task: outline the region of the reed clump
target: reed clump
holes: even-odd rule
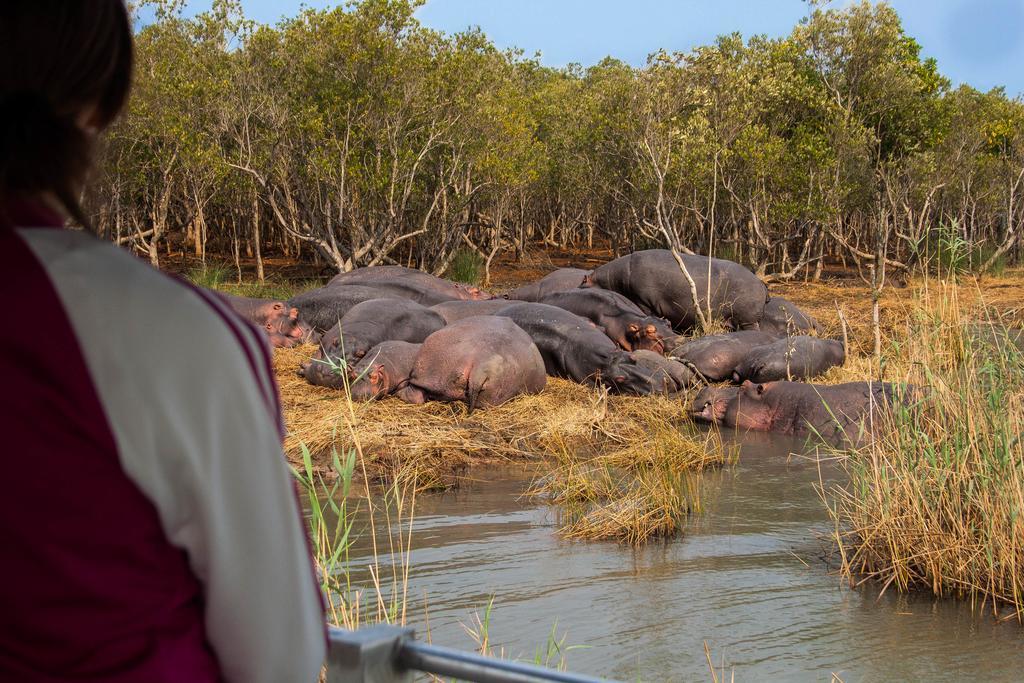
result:
[[[609,395],[606,391],[551,377],[542,394],[520,396],[500,406],[478,410],[470,415],[463,403],[411,405],[392,398],[364,403],[349,402],[342,391],[312,386],[296,375],[296,368],[314,352],[312,346],[275,350],[275,365],[288,433],[285,445],[289,459],[299,463],[303,444],[313,455],[313,466],[329,473],[329,452],[339,436],[350,442],[358,435],[370,475],[387,483],[415,480],[420,490],[451,487],[470,464],[558,456],[567,445],[576,451],[599,455],[614,454],[618,459],[645,459],[653,450],[670,449],[684,437],[665,426],[684,423],[690,397],[633,397]]]
[[[899,343],[892,343],[888,356],[892,367],[902,368],[905,380],[923,388],[915,404],[896,408],[867,445],[846,459],[850,483],[837,489],[830,505],[843,571],[853,583],[873,579],[901,590],[922,588],[940,596],[966,597],[989,605],[996,613],[1007,608],[1019,621],[1024,615],[1024,446],[1020,440],[1024,410],[1024,360],[1019,347],[1021,339],[993,310],[979,312],[975,303],[978,292],[964,293],[960,285],[939,283],[923,289]]]
[[[654,538],[666,538],[679,534],[688,515],[701,510],[700,479],[695,474],[708,468],[720,466],[736,457],[736,450],[725,449],[716,432],[699,432],[696,428],[669,422],[648,425],[652,429],[642,449],[626,448],[590,455],[565,447],[560,450],[547,475],[534,483],[528,494],[554,505],[562,535],[567,538],[586,540],[611,540],[637,546]]]

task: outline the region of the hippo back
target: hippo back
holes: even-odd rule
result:
[[[355,285],[343,286],[345,287],[331,286],[322,287],[302,293],[289,300],[288,305],[298,310],[298,319],[307,324],[315,331],[321,333],[336,325],[352,307],[362,302],[386,296],[375,287]]]
[[[429,335],[445,326],[445,321],[439,314],[422,305],[407,299],[378,298],[362,302],[352,307],[339,323],[330,329],[321,340],[322,353],[337,355],[344,348],[343,356],[351,360],[361,358],[373,347],[385,341],[403,341],[411,343],[421,343]]]
[[[790,301],[781,297],[770,297],[765,307],[762,318],[759,324],[759,330],[780,335],[788,335],[809,334],[817,331],[817,321]]]
[[[483,315],[492,315],[498,311],[517,302],[503,299],[479,300],[459,300],[443,302],[429,307],[434,311],[441,315],[449,325],[453,323],[468,317]]]
[[[581,382],[590,380],[611,361],[617,347],[593,322],[560,308],[542,303],[518,303],[499,310],[495,315],[509,318],[527,333],[535,343],[543,358],[549,375],[568,378]]]
[[[666,319],[678,329],[691,329],[697,325],[699,318],[692,291],[696,288],[697,302],[703,311],[707,309],[709,300],[712,313],[734,329],[756,329],[768,299],[767,288],[761,280],[747,269],[732,261],[696,255],[679,255],[693,283],[692,288],[671,251],[660,249],[634,252],[596,268],[589,280],[590,284],[618,292],[648,312]]]
[[[562,268],[552,272],[535,282],[522,286],[507,293],[504,298],[511,300],[516,300],[530,302],[539,302],[543,297],[556,292],[579,288],[586,278],[592,271],[575,268]]]

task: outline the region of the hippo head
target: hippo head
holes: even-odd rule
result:
[[[626,326],[626,335],[629,346],[632,350],[649,350],[662,354],[666,351],[664,341],[659,333],[657,328],[653,323],[631,322]]]
[[[338,389],[344,387],[344,378],[341,371],[343,367],[338,359],[328,357],[326,360],[315,358],[303,363],[298,370],[298,375],[306,379],[310,384]]]
[[[602,381],[619,393],[642,395],[648,395],[658,392],[659,388],[651,370],[636,364],[635,360],[626,352],[617,353],[602,373]]]
[[[281,333],[272,322],[267,322],[263,327],[271,346],[275,348],[291,348],[302,341],[294,338],[287,334]]]
[[[691,408],[691,417],[695,420],[715,424],[721,422],[725,417],[729,403],[736,397],[739,391],[738,387],[725,387],[709,386],[700,391],[694,401]]]
[[[390,381],[384,364],[373,363],[366,367],[349,369],[349,384],[352,400],[368,401],[386,395],[390,390]]]
[[[775,383],[754,383],[746,380],[738,389],[736,400],[732,401],[727,405],[725,421],[738,429],[746,429],[764,431],[771,430],[778,411],[778,407],[773,399],[772,390]]]

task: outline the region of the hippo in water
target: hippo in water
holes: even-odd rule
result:
[[[592,271],[575,268],[562,268],[552,272],[535,282],[522,286],[507,293],[503,298],[531,302],[538,302],[544,297],[552,293],[579,288],[586,277],[590,275]]]
[[[723,421],[729,404],[737,395],[740,387],[732,386],[722,386],[710,385],[705,387],[698,393],[693,402],[690,413],[694,420],[708,423],[717,424]]]
[[[648,369],[652,374],[652,379],[655,393],[673,394],[683,390],[691,385],[695,379],[695,374],[690,368],[678,361],[668,358],[654,351],[646,350],[637,350],[629,354],[632,359],[638,366]]]
[[[807,379],[820,375],[830,368],[844,364],[846,355],[842,341],[806,336],[793,336],[752,348],[742,362],[738,364],[732,376],[733,381],[738,384],[746,380],[761,383],[785,379],[792,380]]]
[[[482,315],[491,315],[503,308],[517,302],[504,299],[493,299],[480,301],[470,300],[461,300],[444,302],[430,307],[434,311],[441,315],[449,324],[468,317]]]
[[[739,264],[726,260],[696,255],[679,255],[695,286],[698,300],[695,304],[691,287],[670,250],[654,249],[636,252],[623,256],[597,268],[583,285],[613,290],[623,295],[651,314],[667,319],[677,330],[690,330],[699,323],[698,306],[704,311],[708,311],[709,299],[712,315],[722,320],[733,330],[757,329],[768,299],[767,288],[757,276]]]
[[[423,343],[413,365],[409,382],[429,400],[465,401],[471,414],[476,407],[499,405],[519,394],[537,394],[545,388],[547,379],[543,358],[530,336],[507,317],[473,316],[458,321],[430,335]]]
[[[798,382],[780,381],[765,383],[744,382],[726,402],[725,412],[720,418],[717,404],[712,400],[711,407],[699,411],[695,402],[693,418],[703,421],[714,421],[729,427],[804,436],[816,435],[828,442],[860,443],[871,424],[864,424],[869,418],[880,417],[893,406],[896,400],[904,399],[912,389],[881,382],[855,382],[836,385],[817,385]]]
[[[362,302],[387,296],[374,287],[357,285],[322,287],[302,293],[289,300],[288,305],[298,310],[298,319],[308,325],[316,333],[322,333],[336,325],[352,307]]]
[[[371,348],[384,341],[404,341],[412,343],[421,343],[431,334],[445,326],[445,321],[438,313],[411,300],[383,298],[364,301],[352,307],[336,326],[327,331],[320,340],[322,352],[346,359],[350,365],[363,358]]]
[[[769,333],[753,330],[745,330],[725,334],[711,335],[690,340],[670,351],[668,355],[690,366],[707,382],[712,383],[730,380],[737,366],[744,360],[752,349],[775,341],[776,337]]]
[[[653,391],[652,372],[637,365],[627,352],[622,351],[591,321],[554,306],[538,303],[518,303],[501,310],[496,315],[509,318],[530,335],[543,357],[547,373],[552,376],[568,378],[581,383],[602,383],[614,392],[645,395]]]
[[[451,300],[485,300],[493,297],[476,287],[452,282],[425,272],[401,266],[371,266],[339,274],[329,281],[328,286],[355,285],[372,286],[378,288],[381,296],[390,295],[408,298],[428,306]]]
[[[812,316],[802,311],[789,300],[779,297],[770,297],[765,307],[759,326],[760,330],[780,336],[789,336],[805,334],[812,334],[817,332],[817,322]]]
[[[559,307],[588,319],[604,330],[607,336],[621,348],[628,351],[644,349],[664,353],[667,346],[673,344],[677,336],[667,321],[645,314],[636,304],[617,292],[596,288],[579,288],[545,295],[539,302]]]

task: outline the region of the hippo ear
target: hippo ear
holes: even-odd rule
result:
[[[274,302],[272,307],[274,311],[279,311],[283,310],[284,306],[285,305],[281,302]]]
[[[657,331],[656,327],[652,324],[648,324],[645,329],[646,335],[647,336],[652,338],[657,336]]]
[[[764,393],[765,389],[765,388],[764,384],[758,384],[756,388],[758,395],[762,395]]]
[[[289,310],[289,316],[292,320],[296,320],[298,319],[299,311],[298,309],[294,307]]]
[[[373,367],[368,376],[369,381],[373,384],[380,382],[384,371],[384,367],[381,363]]]

